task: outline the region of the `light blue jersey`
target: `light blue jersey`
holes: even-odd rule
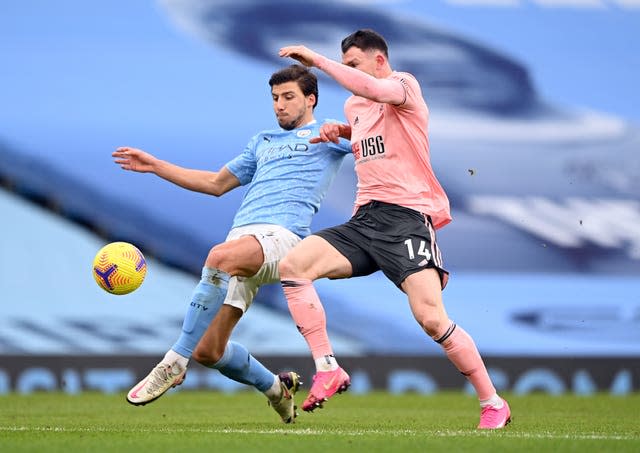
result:
[[[346,154],[352,153],[349,142],[341,139],[339,144],[329,143],[309,144],[309,138],[319,136],[321,123],[315,121],[307,125],[289,131],[282,129],[261,132],[251,139],[243,153],[226,164],[227,169],[236,176],[242,185],[249,185],[241,205],[236,214],[232,228],[257,223],[277,224],[284,227],[301,237],[309,236],[312,217],[317,211]]]

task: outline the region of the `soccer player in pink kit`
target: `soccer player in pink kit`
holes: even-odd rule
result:
[[[340,137],[351,140],[358,180],[354,216],[344,224],[314,233],[295,246],[279,264],[281,281],[293,319],[310,347],[317,369],[310,392],[302,407],[306,411],[312,411],[333,395],[348,389],[350,377],[337,363],[327,334],[325,313],[312,282],[320,278],[347,278],[368,275],[379,269],[406,294],[414,317],[426,333],[443,348],[448,358],[476,389],[481,407],[479,429],[499,429],[511,421],[508,403],[498,395],[474,342],[468,333],[449,319],[442,300],[442,293],[448,278],[434,232],[451,221],[449,202],[431,167],[427,131],[429,113],[418,82],[411,74],[393,71],[389,64],[387,44],[382,36],[371,30],[359,30],[342,40],[342,65],[303,46],[290,46],[280,49],[279,56],[292,58],[307,66],[316,66],[353,94],[345,103],[344,109],[348,124],[325,124],[313,141],[337,142]]]

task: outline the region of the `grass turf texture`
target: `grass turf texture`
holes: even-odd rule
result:
[[[514,420],[505,430],[489,432],[475,430],[480,412],[473,397],[457,393],[441,393],[429,396],[376,393],[364,395],[340,394],[314,413],[301,413],[294,425],[283,425],[262,395],[252,392],[229,394],[182,391],[169,394],[144,408],[126,404],[124,396],[87,393],[75,395],[45,393],[0,396],[0,451],[92,452],[165,451],[248,451],[357,452],[463,451],[614,452],[640,452],[640,394],[618,397],[603,395],[589,397],[536,395],[508,396]],[[298,400],[307,392],[301,391]]]

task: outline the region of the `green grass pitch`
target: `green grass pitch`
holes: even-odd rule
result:
[[[261,394],[249,391],[232,394],[209,392],[181,391],[171,393],[145,407],[135,407],[126,403],[123,394],[111,395],[88,393],[73,395],[50,393],[0,396],[0,452],[141,452],[152,451],[219,452],[282,451],[317,452],[502,452],[640,452],[640,394],[617,397],[606,395],[587,397],[534,394],[526,396],[505,395],[512,406],[513,422],[504,430],[489,432],[475,430],[479,415],[478,405],[472,397],[459,393],[440,393],[428,396],[375,393],[364,395],[343,394],[335,397],[314,413],[301,413],[294,424],[284,426]],[[306,393],[301,391],[298,400]]]

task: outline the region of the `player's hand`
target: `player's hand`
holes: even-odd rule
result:
[[[329,142],[339,143],[339,132],[340,132],[338,124],[326,123],[321,126],[319,136],[313,137],[309,140],[311,144],[312,143]]]
[[[304,46],[297,45],[295,46],[287,46],[280,49],[279,54],[280,57],[289,57],[294,59],[298,61],[305,66],[312,67],[319,56],[320,55]]]
[[[341,124],[333,123],[326,123],[321,126],[320,131],[320,135],[317,137],[313,137],[309,140],[310,143],[331,142],[338,144],[341,137],[343,138],[350,139],[350,135],[351,130],[349,126]]]
[[[112,157],[114,157],[114,162],[119,165],[122,169],[144,173],[149,172],[153,172],[157,159],[152,155],[146,152],[136,148],[126,147],[119,147],[112,153]]]

